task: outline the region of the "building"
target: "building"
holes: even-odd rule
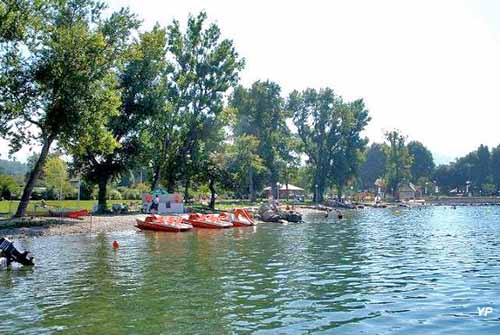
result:
[[[278,183],[277,185],[279,190],[279,194],[278,198],[282,199],[286,199],[287,197],[287,192],[288,194],[288,198],[292,199],[298,197],[303,197],[304,195],[304,189],[301,188],[297,186],[290,184],[287,185]],[[263,189],[266,196],[269,197],[272,195],[272,188],[269,186]]]
[[[415,186],[410,182],[403,182],[399,184],[398,189],[396,194],[396,198],[401,201],[404,200],[408,200],[415,199],[417,196],[417,190]]]

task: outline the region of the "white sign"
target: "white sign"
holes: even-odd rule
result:
[[[183,198],[181,194],[177,193],[171,194],[158,194],[159,201],[158,212],[159,214],[178,213],[184,213]],[[145,212],[149,212],[152,204],[156,196],[155,194],[147,193],[143,193],[142,197],[143,203],[143,209]]]

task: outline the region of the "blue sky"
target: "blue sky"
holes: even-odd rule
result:
[[[206,10],[210,20],[218,23],[225,37],[232,38],[241,56],[245,57],[247,65],[241,76],[241,82],[249,86],[253,81],[270,79],[280,83],[285,95],[292,89],[318,88],[329,86],[346,99],[364,98],[373,119],[365,133],[372,141],[381,141],[385,130],[396,128],[407,134],[410,140],[419,140],[429,147],[439,162],[444,162],[473,150],[482,143],[492,146],[500,145],[500,112],[499,90],[500,86],[500,1],[489,0],[475,1],[458,0],[422,1],[370,0],[332,1],[283,1],[187,0],[181,1],[113,0],[108,2],[112,10],[127,5],[144,20],[144,29],[149,29],[157,22],[165,26],[175,18],[184,23],[188,14]],[[27,151],[23,151],[17,158],[23,161]],[[6,148],[0,151],[5,157]]]

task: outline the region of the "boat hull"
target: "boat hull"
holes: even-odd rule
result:
[[[232,223],[234,227],[247,227],[252,226],[255,224],[249,213],[245,210],[241,209],[237,209],[232,215],[226,213],[222,213],[218,216],[224,221]]]
[[[212,229],[222,229],[229,228],[233,226],[233,224],[226,222],[219,223],[213,222],[200,221],[192,220],[193,221],[189,220],[188,221],[192,226],[197,228]]]
[[[190,225],[182,224],[182,226],[180,225],[174,225],[162,223],[148,223],[138,219],[136,221],[136,227],[142,230],[158,231],[169,232],[182,232],[191,230],[193,227]]]
[[[83,216],[88,216],[89,214],[88,210],[84,209],[82,210],[59,210],[61,211],[53,210],[49,210],[49,215],[55,217],[64,217],[77,219]]]
[[[208,229],[223,229],[233,227],[233,224],[222,220],[218,217],[206,215],[196,214],[192,214],[185,220],[194,227]]]

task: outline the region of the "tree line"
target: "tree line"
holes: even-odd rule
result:
[[[0,129],[2,136],[10,141],[11,154],[23,147],[38,144],[41,148],[25,183],[16,215],[23,216],[37,180],[43,172],[52,149],[57,148],[69,156],[71,173],[98,187],[98,202],[101,209],[105,209],[109,182],[135,169],[145,167],[149,170],[151,189],[164,186],[169,192],[182,191],[188,199],[190,190],[197,185],[207,185],[210,191],[212,208],[217,190],[230,189],[238,196],[256,197],[256,192],[269,183],[277,196],[277,183],[286,175],[292,177],[301,164],[302,156],[307,156],[307,165],[313,173],[317,199],[322,199],[326,186],[337,185],[340,189],[356,172],[356,160],[367,141],[359,135],[370,119],[362,100],[346,102],[331,89],[295,91],[284,99],[279,85],[271,81],[258,81],[248,88],[238,85],[240,72],[245,64],[230,39],[224,38],[218,26],[208,22],[206,13],[190,15],[185,28],[175,19],[165,28],[157,24],[150,31],[141,31],[138,17],[125,8],[105,16],[103,4],[97,1],[66,0],[60,1],[38,1],[7,0],[0,5]],[[293,123],[299,131],[292,133],[288,123]]]
[[[500,190],[500,145],[490,150],[487,145],[480,145],[477,149],[449,164],[439,166],[435,172],[435,179],[445,192],[462,193],[469,192],[476,195],[490,195],[497,194]]]
[[[358,183],[360,189],[371,189],[378,180],[381,186],[390,192],[396,190],[398,184],[404,181],[411,182],[423,189],[439,188],[439,194],[462,194],[468,191],[472,194],[479,195],[495,195],[500,191],[500,145],[490,150],[487,146],[481,145],[475,150],[462,157],[458,158],[453,162],[436,166],[432,154],[421,142],[413,141],[406,143],[407,138],[397,130],[386,133],[386,143],[374,143],[365,151],[359,174]]]
[[[106,16],[104,3],[91,0],[5,0],[0,5],[0,134],[10,142],[10,153],[35,144],[42,148],[33,159],[21,196],[16,215],[23,216],[38,180],[45,171],[52,152],[56,150],[69,158],[69,174],[81,178],[85,185],[96,185],[99,210],[105,210],[111,184],[128,177],[132,171],[145,171],[150,189],[163,187],[170,192],[182,192],[187,200],[195,189],[205,188],[210,194],[210,207],[214,207],[217,194],[224,192],[254,200],[265,186],[270,185],[274,196],[278,196],[278,182],[293,182],[313,193],[315,201],[321,201],[326,193],[333,190],[340,198],[347,188],[365,189],[381,178],[390,190],[405,180],[421,183],[434,179],[435,168],[431,153],[419,142],[406,143],[406,138],[396,131],[386,133],[386,144],[374,144],[367,148],[368,139],[361,134],[371,119],[363,100],[346,101],[331,88],[296,90],[284,97],[278,84],[270,80],[257,81],[247,88],[238,83],[246,62],[238,53],[231,39],[225,38],[217,25],[209,22],[205,12],[189,16],[184,27],[175,19],[166,28],[157,24],[150,30],[144,31],[137,16],[125,7]]]

